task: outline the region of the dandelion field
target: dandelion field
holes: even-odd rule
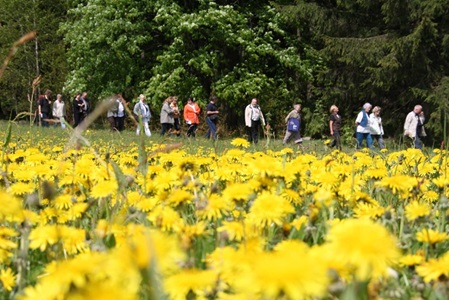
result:
[[[127,137],[95,136],[87,130],[82,139],[70,143],[69,133],[56,135],[53,129],[7,127],[3,123],[0,138],[2,142],[0,204],[0,298],[29,299],[446,299],[449,292],[448,189],[448,152],[439,149],[426,153],[414,149],[379,152],[300,151],[290,148],[250,148],[242,138],[229,141],[217,151],[217,145],[193,143],[187,140],[141,139],[131,134]]]

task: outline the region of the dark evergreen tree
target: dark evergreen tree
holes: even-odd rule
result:
[[[407,113],[412,110],[414,105],[420,103],[424,105],[428,118],[427,127],[435,140],[441,141],[447,109],[448,57],[448,41],[449,25],[446,17],[449,11],[449,1],[362,0],[354,1],[312,1],[299,0],[295,1],[279,1],[279,6],[282,12],[289,17],[290,25],[297,28],[299,39],[312,44],[319,52],[327,67],[314,74],[314,79],[309,86],[307,103],[315,117],[317,127],[313,132],[327,132],[327,113],[323,110],[336,103],[347,121],[347,126],[352,126],[356,113],[366,101],[383,108],[383,118],[387,135],[398,135],[402,133],[402,123]]]

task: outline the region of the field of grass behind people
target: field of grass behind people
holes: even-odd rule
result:
[[[348,145],[342,152],[329,150],[323,141],[304,141],[304,149],[283,148],[279,139],[262,140],[256,147],[237,137],[212,142],[200,136],[193,141],[183,137],[137,137],[131,129],[120,134],[98,129],[88,129],[83,133],[57,128],[30,127],[15,123],[1,123],[0,138],[2,142],[0,196],[0,298],[5,299],[365,299],[444,299],[449,292],[449,238],[448,233],[449,185],[448,152],[440,149],[421,151],[413,149],[373,151],[356,151]]]

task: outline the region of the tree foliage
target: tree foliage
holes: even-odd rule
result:
[[[59,0],[27,0],[23,1],[13,0],[0,0],[0,56],[1,63],[14,42],[28,32],[37,31],[37,39],[21,46],[13,58],[0,82],[0,117],[8,117],[22,111],[27,111],[29,106],[28,97],[32,91],[31,85],[36,76],[41,76],[41,82],[36,91],[43,93],[46,89],[50,89],[57,93],[62,91],[67,70],[65,55],[65,48],[61,36],[57,33],[60,23],[66,15],[66,2]]]
[[[285,20],[267,1],[216,2],[212,1],[134,1],[90,0],[69,10],[69,21],[62,27],[68,48],[68,59],[72,69],[67,80],[67,88],[73,90],[87,89],[99,96],[113,92],[127,92],[134,97],[144,90],[153,106],[159,108],[163,100],[170,95],[178,95],[182,101],[188,96],[196,97],[204,105],[212,94],[218,96],[224,108],[232,118],[243,114],[242,107],[248,103],[252,97],[260,97],[266,111],[273,109],[279,112],[279,104],[287,109],[301,97],[298,83],[310,76],[314,62],[300,56],[300,47],[283,27]]]
[[[402,121],[415,104],[422,103],[430,116],[427,127],[433,134],[435,139],[441,139],[443,110],[447,112],[447,101],[448,43],[449,23],[445,17],[449,11],[449,1],[443,0],[417,1],[394,0],[370,0],[310,1],[298,0],[293,3],[289,1],[280,1],[281,11],[290,17],[291,25],[296,27],[301,33],[301,38],[317,49],[319,54],[325,61],[327,69],[316,73],[309,90],[308,104],[313,111],[315,104],[326,107],[336,103],[348,121],[348,126],[353,123],[353,118],[366,100],[383,107],[383,118],[388,136],[402,132]],[[319,132],[325,131],[326,122],[323,122]]]

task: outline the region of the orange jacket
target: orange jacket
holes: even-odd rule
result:
[[[193,101],[192,105],[186,104],[184,107],[184,118],[187,124],[199,124],[199,115],[201,110],[199,106],[195,103]]]

